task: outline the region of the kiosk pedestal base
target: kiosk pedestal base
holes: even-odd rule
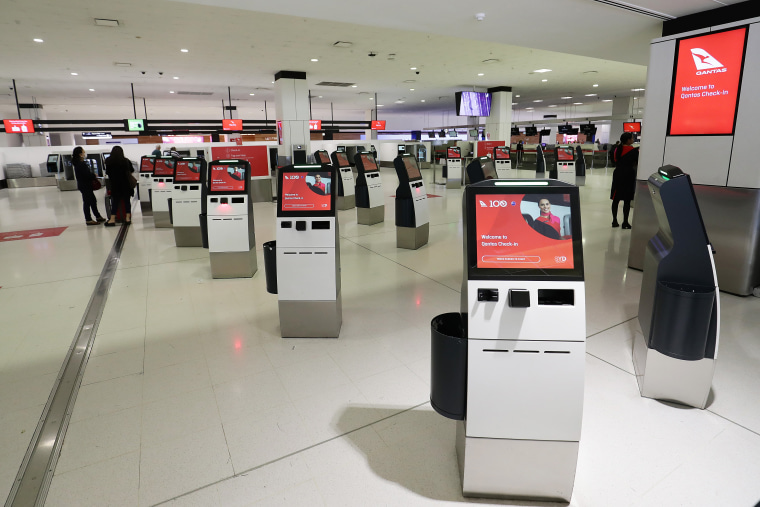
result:
[[[140,206],[142,215],[145,216],[153,216],[152,205],[150,202],[146,201],[140,201]]]
[[[230,278],[251,278],[257,270],[257,259],[255,247],[247,252],[210,252],[210,259],[211,270],[213,279]]]
[[[177,247],[203,247],[203,238],[201,228],[200,226],[196,227],[174,227],[174,231],[175,243]]]
[[[381,205],[373,208],[365,208],[357,207],[357,223],[363,225],[373,225],[384,221],[385,206]]]
[[[170,218],[170,214],[169,211],[153,211],[154,221],[154,226],[157,228],[171,228],[172,226]]]
[[[415,250],[428,243],[429,235],[429,222],[418,227],[404,227],[398,226],[396,227],[397,235],[397,247],[402,248]]]
[[[337,202],[336,206],[338,210],[345,210],[352,209],[356,207],[355,200],[355,195],[348,196],[337,196]]]
[[[77,184],[76,180],[70,180],[59,179],[57,182],[57,186],[60,191],[70,191],[77,190]]]
[[[462,180],[458,179],[447,178],[446,183],[446,188],[449,189],[457,189],[461,188],[461,181]]]
[[[279,300],[279,309],[281,334],[283,338],[338,338],[342,322],[342,304],[340,294],[335,301],[287,301]]]
[[[456,447],[463,493],[465,497],[505,498],[527,500],[570,501],[572,494],[579,446],[579,442],[500,439],[466,437],[466,421],[457,421]]]
[[[690,361],[672,358],[648,347],[644,336],[640,329],[637,329],[633,341],[633,359],[635,372],[641,396],[656,399],[675,402],[702,409],[706,407],[714,373],[715,359],[707,358],[695,361]]]

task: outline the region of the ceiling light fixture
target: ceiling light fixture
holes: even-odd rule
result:
[[[594,93],[593,93],[591,94],[585,94],[585,96],[590,97],[598,95]]]
[[[174,91],[169,91],[170,94],[174,94],[176,92]]]
[[[423,103],[427,101],[425,99],[421,99],[422,104]]]
[[[410,67],[410,70],[417,70],[417,67]]]
[[[378,104],[377,107],[384,107],[384,105],[380,104]]]
[[[184,53],[188,53],[190,51],[187,49],[180,49],[180,51]]]
[[[573,105],[580,105],[584,104],[580,102],[577,102],[573,103]]]
[[[546,106],[552,108],[554,107],[557,107],[557,105],[553,104],[551,105]]]
[[[644,88],[633,88],[635,89],[631,89],[631,91],[643,91],[646,89]]]
[[[320,97],[320,99],[324,97],[322,96],[318,96],[319,99]]]
[[[540,69],[532,71],[535,73],[543,73],[550,72],[553,70],[549,69]]]
[[[320,61],[316,58],[313,58],[312,57],[311,62],[317,62]]]
[[[484,73],[478,73],[478,76],[484,76]]]
[[[541,99],[536,99],[538,100],[533,100],[534,103],[540,103],[544,101]]]
[[[178,76],[174,76],[173,79],[177,80],[180,78]]]
[[[74,76],[78,76],[78,73],[74,72],[72,72],[71,75]]]
[[[597,87],[600,85],[596,84],[593,84],[592,87]]]
[[[358,87],[358,85],[351,85],[352,88],[354,88]]]
[[[253,96],[256,94],[252,93],[249,93],[249,96]]]
[[[413,88],[408,89],[411,91],[412,91],[416,90]]]
[[[568,96],[564,96],[560,98],[564,100],[568,99],[572,99],[574,97]]]
[[[521,96],[519,94],[514,96],[517,98],[520,98]]]
[[[602,102],[612,102],[612,99],[603,99]]]
[[[89,90],[90,92],[94,92],[96,90],[91,88]]]
[[[374,100],[374,98],[373,97],[369,97],[369,100]]]
[[[33,41],[38,43],[42,43],[45,41],[42,39],[36,38],[34,39],[33,40]]]
[[[532,110],[535,108],[531,107],[526,107],[526,110]]]
[[[548,79],[542,79],[542,82],[548,82]]]

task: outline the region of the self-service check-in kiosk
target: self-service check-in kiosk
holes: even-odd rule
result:
[[[355,182],[353,173],[346,151],[336,151],[331,154],[333,166],[337,169],[338,179],[337,210],[343,210],[351,209],[356,206],[355,199]]]
[[[492,159],[486,156],[474,158],[468,165],[466,169],[467,174],[470,184],[478,183],[486,180],[499,179]]]
[[[155,164],[155,157],[143,156],[140,163],[138,187],[139,200],[142,213],[144,216],[153,214],[151,202],[152,192],[152,180]]]
[[[464,496],[480,497],[571,500],[581,432],[584,391],[585,339],[585,296],[579,194],[578,188],[555,180],[493,180],[469,185],[464,191],[464,272],[460,313],[441,314],[432,321],[431,374],[431,404],[439,414],[457,420],[456,447]]]
[[[462,171],[462,164],[461,149],[458,147],[448,147],[446,153],[447,176],[446,183],[446,188],[461,188],[463,176]]]
[[[212,278],[233,278],[252,277],[257,270],[257,264],[252,201],[250,197],[250,176],[251,170],[249,162],[244,160],[219,160],[209,163],[209,186],[207,200],[207,225]]]
[[[72,155],[68,154],[61,154],[61,162],[62,172],[56,183],[60,191],[70,191],[77,190],[77,184],[73,163]]]
[[[342,322],[342,316],[338,222],[336,218],[336,197],[333,184],[337,176],[336,167],[327,165],[292,165],[281,168],[278,175],[281,194],[277,207],[276,252],[277,287],[281,337],[338,337]]]
[[[498,146],[494,147],[493,156],[494,166],[498,179],[504,179],[510,177],[511,169],[510,151],[508,146]]]
[[[568,146],[558,146],[555,151],[556,155],[557,174],[556,179],[574,185],[576,178],[575,153],[572,147]]]
[[[397,235],[397,248],[417,249],[426,244],[429,238],[429,216],[426,189],[421,174],[414,156],[410,154],[403,154],[394,159],[394,166],[396,170],[399,182],[396,192],[395,203],[395,220]]]
[[[199,215],[206,212],[207,207],[205,177],[207,171],[205,159],[187,157],[176,160],[173,183],[172,202],[172,211],[173,225],[176,247],[203,247],[203,237],[199,220]]]
[[[60,154],[49,154],[47,158],[46,165],[46,169],[49,174],[58,175],[61,171],[61,158]]]
[[[372,225],[384,221],[385,207],[384,205],[385,199],[383,192],[380,172],[374,155],[370,152],[360,152],[355,155],[354,161],[358,171],[357,175],[356,196],[357,218],[357,223],[364,225]]]
[[[650,176],[647,183],[657,217],[659,229],[646,246],[638,319],[640,326],[634,338],[633,353],[634,366],[641,396],[673,401],[699,408],[706,408],[717,357],[720,328],[720,308],[719,293],[712,248],[707,235],[689,176],[675,166],[664,166]]]
[[[172,227],[168,200],[172,198],[174,170],[176,161],[175,157],[156,157],[152,176],[151,187],[151,203],[154,219],[154,226],[157,228],[167,228]]]

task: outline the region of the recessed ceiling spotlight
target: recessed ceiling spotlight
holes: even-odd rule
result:
[[[180,78],[178,76],[174,76],[173,79],[177,80]]]
[[[272,81],[271,84],[275,84],[275,81]]]
[[[592,87],[597,87],[600,85],[596,84],[593,84]]]
[[[526,107],[526,110],[532,110],[535,108],[531,107]]]
[[[369,97],[369,100],[374,100],[374,98],[373,97]]]
[[[318,96],[319,99],[320,97],[320,99],[324,97],[322,96]]]
[[[249,93],[249,96],[253,96],[256,94],[252,93]]]
[[[602,102],[611,102],[614,100],[610,99],[603,99]]]
[[[74,76],[78,76],[78,73],[74,72],[72,72],[71,75]]]
[[[591,94],[585,94],[585,96],[590,97],[598,95],[594,93],[593,93]]]
[[[519,103],[513,102],[512,104],[513,106],[518,104]]]
[[[634,88],[636,89],[631,89],[631,91],[643,91],[646,89],[644,88]]]
[[[540,103],[544,101],[541,99],[536,99],[538,100],[533,100],[534,103]]]
[[[479,73],[476,75],[480,76],[484,76],[484,73]]]
[[[170,94],[174,94],[176,92],[172,91],[169,91]]]
[[[358,87],[358,85],[351,85],[352,88],[354,88]]]
[[[573,105],[580,105],[584,104],[580,102],[577,102],[573,103]]]
[[[411,91],[412,91],[416,90],[413,88],[408,89]]]
[[[417,67],[410,67],[410,70],[417,70]]]
[[[90,92],[94,92],[96,90],[91,88],[89,90]]]
[[[33,41],[39,43],[43,43],[44,41],[44,40],[39,38],[35,38],[34,40],[33,38]]]
[[[313,58],[312,57],[311,62],[317,62],[320,61],[316,58]]]
[[[542,79],[542,82],[548,82],[548,79]]]
[[[405,103],[405,100],[401,99],[395,101],[396,104],[401,104]]]
[[[381,104],[377,104],[377,107],[383,107],[385,106]]]
[[[423,103],[427,101],[425,99],[421,99],[422,104]]]
[[[190,51],[187,49],[183,49],[185,48],[179,50],[184,53],[188,53]]]
[[[553,104],[551,105],[546,106],[552,108],[554,107],[557,107],[557,105]]]
[[[565,96],[561,97],[561,99],[571,99],[574,97],[568,96]]]
[[[514,96],[517,98],[520,98],[521,96],[519,94]]]
[[[533,73],[543,73],[550,72],[553,70],[549,69],[536,69],[538,70],[534,70]]]

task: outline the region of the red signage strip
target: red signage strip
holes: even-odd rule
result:
[[[223,130],[228,131],[239,131],[243,130],[243,123],[242,119],[223,119]]]
[[[213,160],[225,160],[232,159],[247,160],[251,166],[251,176],[270,176],[270,169],[268,163],[268,146],[224,146],[222,147],[212,147],[211,152]]]
[[[7,133],[17,133],[21,134],[30,133],[35,133],[34,125],[32,120],[24,120],[4,119],[3,121],[6,134]]]
[[[744,56],[747,28],[743,27],[736,29],[678,40],[676,55],[676,66],[672,94],[668,134],[673,136],[678,135],[733,135]]]
[[[0,242],[33,239],[59,236],[68,227],[56,227],[58,228],[53,228],[29,230],[9,232],[0,233]]]
[[[371,122],[371,129],[374,130],[385,130],[386,128],[386,120],[376,120]]]
[[[322,126],[321,125],[321,120],[309,120],[309,129],[312,130],[321,130]]]

